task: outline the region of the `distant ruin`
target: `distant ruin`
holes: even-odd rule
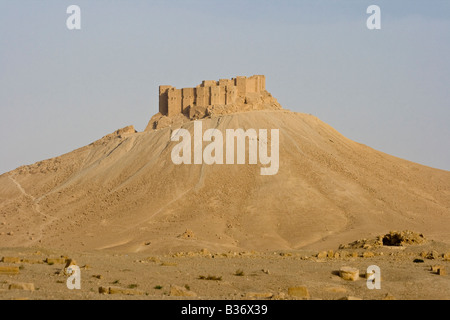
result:
[[[195,119],[200,119],[208,116],[255,110],[268,109],[282,109],[276,100],[270,93],[266,91],[266,79],[264,75],[254,75],[250,77],[240,76],[231,79],[209,80],[205,80],[199,85],[193,88],[186,88],[178,89],[169,85],[161,85],[159,88],[159,113],[152,117],[146,130],[161,128],[172,125],[172,124]]]
[[[189,88],[177,89],[171,86],[164,85],[159,87],[159,111],[162,115],[171,116],[189,111],[189,108],[200,107],[206,108],[210,106],[219,105],[230,105],[236,103],[239,97],[244,97],[249,93],[260,93],[265,91],[265,75],[256,75],[248,78],[243,76],[230,79],[220,79],[219,81],[209,80],[205,80],[201,84],[194,88]]]

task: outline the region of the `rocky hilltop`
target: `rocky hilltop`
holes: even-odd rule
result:
[[[234,113],[258,110],[279,110],[283,108],[277,101],[266,89],[265,84],[265,76],[261,75],[256,75],[251,77],[238,77],[230,79],[220,79],[219,81],[205,80],[195,88],[189,88],[177,89],[171,86],[160,86],[159,91],[159,112],[151,118],[145,131],[164,128],[170,126],[179,126],[183,123],[194,120]]]

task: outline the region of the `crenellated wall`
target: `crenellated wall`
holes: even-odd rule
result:
[[[190,107],[205,107],[217,105],[229,105],[235,103],[238,98],[245,98],[248,93],[257,93],[265,91],[265,75],[255,75],[248,78],[242,76],[230,79],[220,79],[219,81],[209,80],[204,80],[201,84],[194,88],[189,88],[177,89],[171,86],[159,86],[159,111],[162,115],[173,116],[184,112]]]

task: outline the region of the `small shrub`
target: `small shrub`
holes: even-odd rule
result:
[[[220,281],[222,280],[222,276],[212,276],[210,275],[206,276],[200,275],[199,278],[201,280],[213,280]]]
[[[235,276],[244,276],[244,271],[242,269],[238,269],[237,271],[236,269]]]

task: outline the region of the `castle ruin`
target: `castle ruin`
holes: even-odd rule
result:
[[[255,93],[260,93],[265,91],[265,75],[255,75],[248,78],[243,76],[230,79],[220,79],[219,81],[205,80],[201,84],[194,88],[189,88],[177,89],[171,86],[163,85],[159,87],[159,112],[163,115],[171,117],[181,113],[189,112],[190,108],[198,107],[205,108],[217,105],[232,105],[245,98],[248,94]]]
[[[150,130],[162,128],[173,125],[178,125],[186,121],[208,117],[255,110],[278,110],[282,108],[277,101],[270,93],[266,91],[266,83],[264,75],[254,75],[250,77],[240,76],[230,79],[220,79],[219,81],[209,80],[202,81],[201,84],[193,88],[186,88],[178,89],[172,86],[162,84],[159,88],[159,112],[151,118],[146,130]]]

